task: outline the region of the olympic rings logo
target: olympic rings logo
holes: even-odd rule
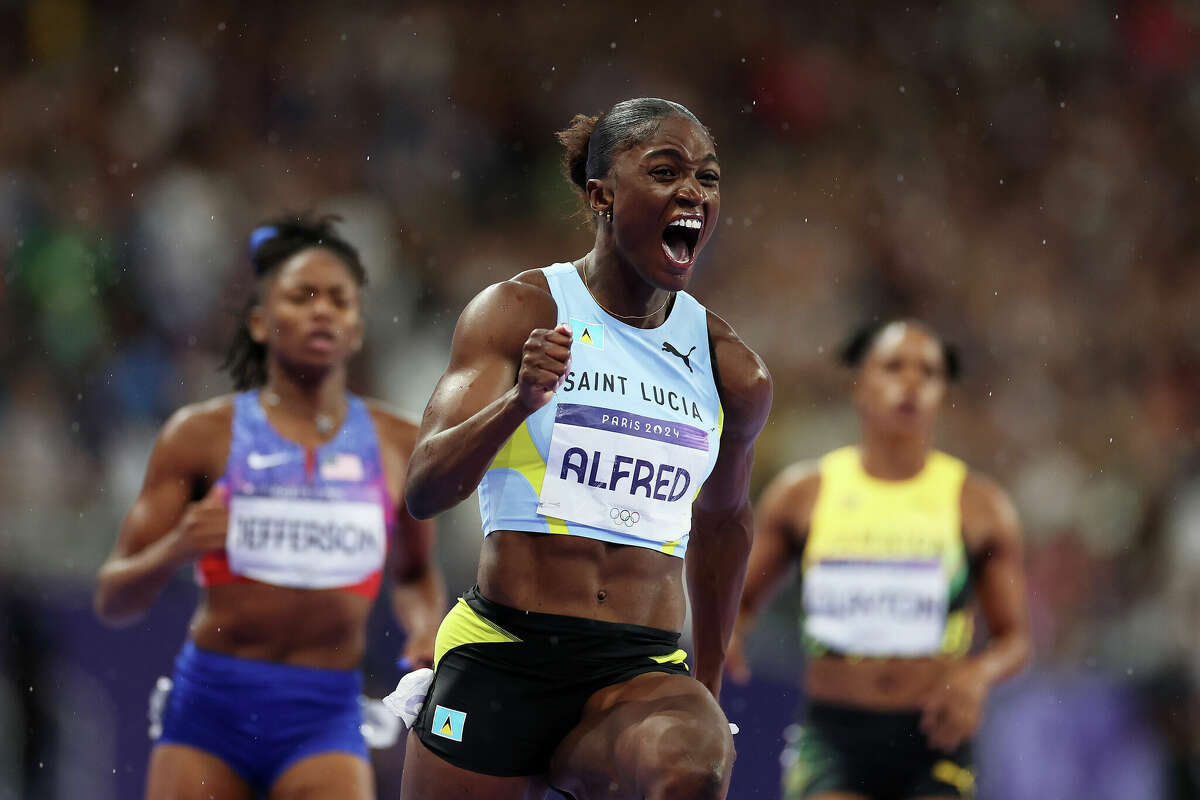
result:
[[[623,525],[630,528],[637,524],[640,520],[640,512],[614,507],[610,511],[610,518],[619,525]]]

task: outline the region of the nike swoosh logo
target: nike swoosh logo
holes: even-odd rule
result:
[[[266,469],[286,463],[292,460],[292,454],[284,452],[267,454],[252,452],[247,455],[247,463],[251,469],[258,470]]]

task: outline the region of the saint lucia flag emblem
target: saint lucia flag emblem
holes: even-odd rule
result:
[[[449,709],[437,704],[434,711],[431,727],[431,732],[441,737],[461,742],[466,716],[465,712]]]
[[[573,333],[573,341],[603,350],[604,330],[603,324],[594,322],[587,322],[573,317],[568,320]]]

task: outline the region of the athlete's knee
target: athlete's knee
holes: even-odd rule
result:
[[[677,763],[655,776],[645,796],[649,800],[723,800],[727,782],[725,765],[719,762],[695,760]]]
[[[731,737],[727,731],[698,721],[674,724],[652,742],[648,742],[642,758],[648,775],[646,797],[650,800],[720,800],[724,797],[735,755]]]

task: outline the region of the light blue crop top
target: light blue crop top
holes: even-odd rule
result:
[[[512,530],[581,536],[613,543],[644,547],[683,557],[691,528],[691,505],[715,463],[724,419],[712,365],[705,308],[689,295],[679,291],[667,320],[654,330],[633,327],[608,314],[596,303],[572,264],[561,263],[542,269],[558,307],[558,320],[572,326],[571,369],[551,401],[526,419],[497,454],[477,488],[483,531]]]

